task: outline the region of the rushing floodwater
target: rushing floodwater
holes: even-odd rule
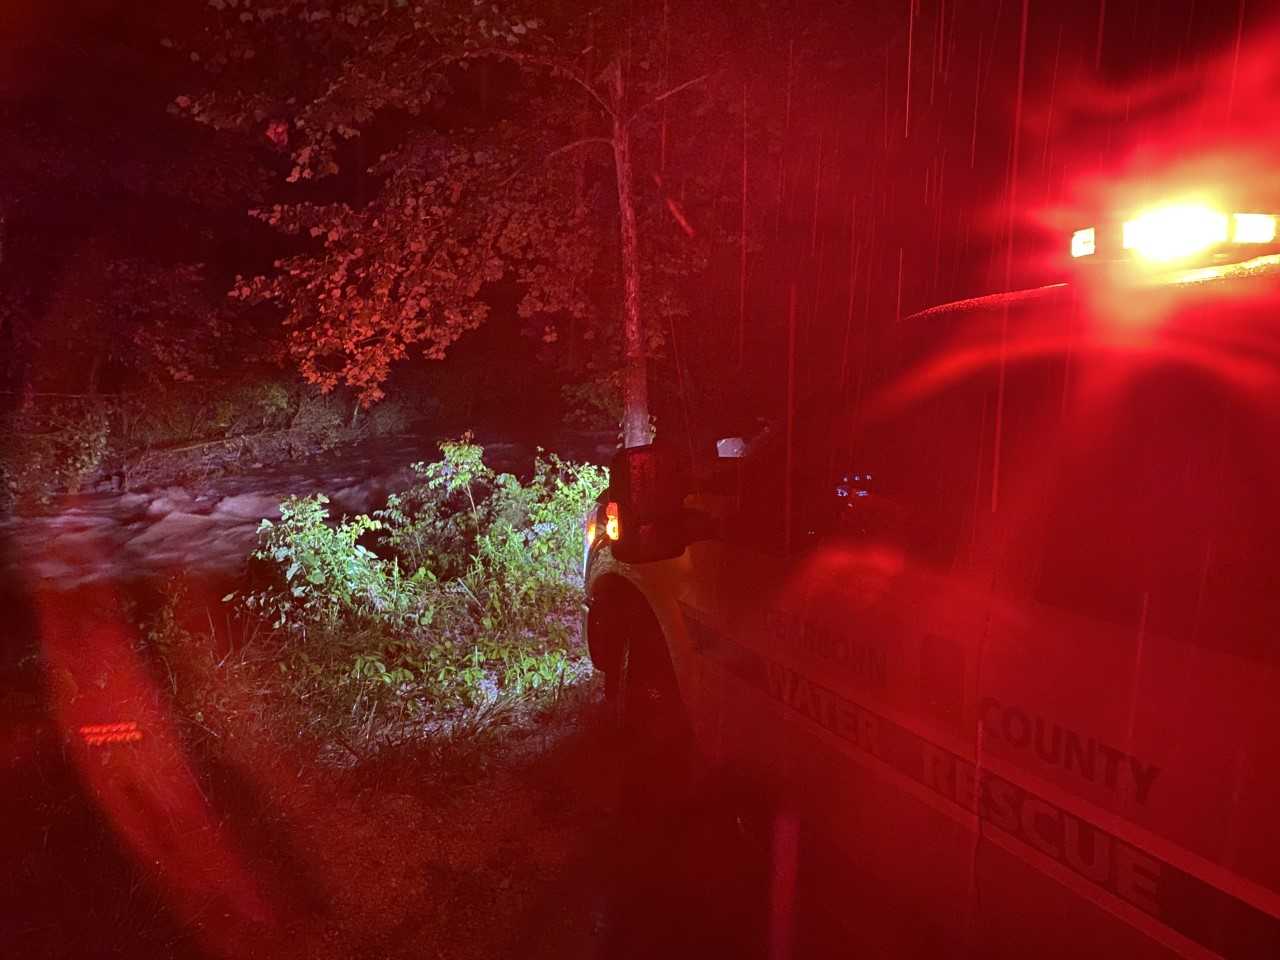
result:
[[[289,495],[328,494],[332,516],[367,512],[383,505],[386,495],[413,484],[412,462],[435,458],[435,440],[417,435],[379,442],[184,486],[171,486],[123,492],[89,493],[62,498],[54,515],[0,518],[0,541],[6,541],[10,576],[18,576],[31,587],[75,587],[90,583],[184,572],[235,573],[253,548],[260,519],[279,517],[279,502]],[[605,462],[613,445],[602,434],[579,434],[562,437],[555,449],[568,459]],[[486,462],[497,470],[519,470],[529,465],[534,449],[525,443],[485,442]]]

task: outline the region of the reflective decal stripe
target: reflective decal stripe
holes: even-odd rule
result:
[[[1280,957],[1280,921],[1275,917],[1017,784],[925,739],[905,727],[726,637],[693,615],[685,620],[696,650],[720,663],[729,673],[947,801],[953,807],[976,813],[984,828],[995,828],[1022,848],[1048,858],[1103,891],[1121,899],[1176,933],[1225,957],[1270,958]]]

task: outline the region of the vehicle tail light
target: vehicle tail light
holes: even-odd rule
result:
[[[617,541],[619,538],[620,529],[619,516],[619,508],[617,502],[611,501],[607,503],[605,512],[606,518],[605,534],[610,541]]]

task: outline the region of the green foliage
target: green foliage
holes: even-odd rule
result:
[[[331,392],[326,393],[312,387],[302,391],[290,427],[309,439],[322,449],[335,446],[346,428],[349,416],[348,409],[339,396]]]
[[[273,589],[258,595],[261,605],[275,616],[274,628],[304,628],[309,624],[330,625],[346,616],[364,616],[381,609],[386,578],[385,563],[357,541],[367,532],[381,528],[380,522],[363,515],[329,526],[326,495],[320,494],[309,497],[290,497],[281,504],[281,519],[276,523],[264,518],[258,529],[261,546],[253,556],[283,568],[283,589]]]
[[[531,507],[531,517],[545,544],[545,561],[558,577],[566,580],[579,575],[581,560],[581,522],[608,483],[608,470],[602,466],[567,462],[552,454],[537,461],[532,485],[538,493]]]
[[[375,714],[393,720],[392,731],[405,731],[415,724],[443,722],[533,697],[553,696],[578,668],[573,648],[583,517],[607,481],[604,469],[540,456],[527,483],[493,471],[483,462],[483,450],[466,436],[440,443],[441,459],[413,465],[420,482],[388,500],[387,508],[373,515],[330,519],[326,496],[293,497],[282,503],[280,521],[262,521],[255,558],[269,573],[268,581],[249,593],[228,595],[245,615],[259,619],[282,646],[276,670],[295,696],[313,704],[334,735],[370,737]]]
[[[573,426],[588,429],[611,429],[621,422],[623,411],[621,399],[620,371],[616,368],[606,371],[596,371],[580,382],[567,384],[560,390],[565,406],[565,421]]]
[[[295,391],[290,385],[275,379],[260,379],[236,384],[216,400],[211,419],[211,426],[220,433],[230,435],[288,425],[295,403]]]
[[[47,504],[58,490],[75,492],[95,475],[107,453],[113,411],[103,403],[77,400],[62,402],[37,409],[33,407],[10,416],[0,428],[0,501],[15,504]]]
[[[210,420],[216,406],[229,420],[232,416],[230,400],[220,402],[202,389],[175,385],[171,387],[150,390],[124,401],[129,417],[124,442],[144,448],[161,447],[197,440],[210,426]]]
[[[740,125],[732,109],[743,96],[740,82],[711,82],[723,72],[708,66],[710,9],[692,15],[607,2],[584,16],[570,5],[529,15],[519,5],[446,0],[433,4],[307,4],[250,12],[220,3],[170,47],[208,69],[205,81],[174,99],[170,111],[212,128],[249,134],[288,158],[286,185],[337,175],[345,142],[361,137],[385,116],[400,133],[367,169],[378,186],[371,195],[326,191],[327,203],[285,187],[273,203],[252,207],[250,215],[299,242],[267,272],[238,276],[228,294],[240,304],[274,303],[283,316],[290,355],[306,380],[329,389],[341,384],[376,402],[395,366],[414,354],[435,360],[489,316],[485,286],[504,280],[516,283],[525,332],[575,358],[607,339],[622,341],[617,329],[624,274],[642,280],[647,315],[635,331],[652,357],[659,356],[674,321],[691,316],[686,290],[717,244],[733,239],[720,225],[726,183],[723,153],[705,148],[709,113],[736,135]],[[471,86],[465,73],[479,62],[504,65],[526,78],[518,112],[497,110],[472,127],[451,129],[447,139],[422,118]],[[635,221],[644,240],[637,246],[621,243],[620,224]],[[613,164],[624,147],[636,166],[619,181]],[[663,178],[678,149],[681,173],[675,190]],[[688,136],[668,135],[678,113]],[[727,17],[720,26],[740,32],[741,24]]]
[[[531,480],[523,484],[509,474],[496,474],[483,463],[483,450],[466,435],[458,441],[442,441],[440,461],[412,465],[421,482],[389,499],[385,509],[374,514],[386,524],[386,542],[409,568],[426,567],[442,577],[459,577],[473,570],[476,560],[485,564],[485,577],[504,574],[516,560],[528,560],[536,569],[529,576],[542,576],[549,585],[572,579],[580,561],[580,521],[607,481],[606,470],[595,465],[566,463],[554,454],[536,459]]]
[[[361,412],[359,425],[360,433],[375,436],[396,436],[406,433],[409,429],[413,416],[409,405],[400,399],[385,399],[375,405],[366,413]]]
[[[272,376],[253,375],[233,380],[223,380],[200,384],[163,384],[124,399],[124,434],[118,439],[127,447],[157,448],[222,437],[231,438],[273,430],[290,430],[310,449],[326,449],[342,442],[369,436],[385,436],[405,433],[411,418],[404,402],[390,399],[367,410],[358,410],[350,393],[328,392]]]
[[[268,372],[248,372],[235,378],[198,382],[153,382],[136,392],[112,396],[36,395],[24,406],[0,419],[0,503],[30,506],[49,504],[58,492],[78,492],[110,469],[168,483],[187,463],[196,471],[212,466],[233,470],[240,462],[328,449],[341,443],[404,433],[411,423],[410,409],[400,400],[387,400],[369,409],[359,408],[349,391],[327,393]],[[172,472],[166,477],[163,464],[168,462]],[[159,478],[153,471],[160,464]]]
[[[387,526],[386,542],[410,569],[429,569],[446,578],[458,577],[466,570],[481,528],[489,518],[486,495],[497,478],[483,462],[480,448],[470,444],[468,436],[459,441],[445,441],[440,444],[442,459],[432,463],[417,462],[411,466],[420,481],[408,490],[389,496],[385,509],[375,513]]]

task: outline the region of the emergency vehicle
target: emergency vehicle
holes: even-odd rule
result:
[[[1274,216],[1192,202],[1170,203],[1075,232],[1069,250],[1080,268],[1067,283],[948,304],[887,325],[858,395],[819,400],[749,443],[728,437],[710,474],[687,481],[659,445],[621,451],[586,535],[586,632],[591,653],[628,730],[651,736],[673,758],[686,743],[708,765],[749,771],[762,792],[802,823],[797,871],[821,862],[826,894],[850,928],[849,955],[1060,957],[1280,957],[1280,253]]]

